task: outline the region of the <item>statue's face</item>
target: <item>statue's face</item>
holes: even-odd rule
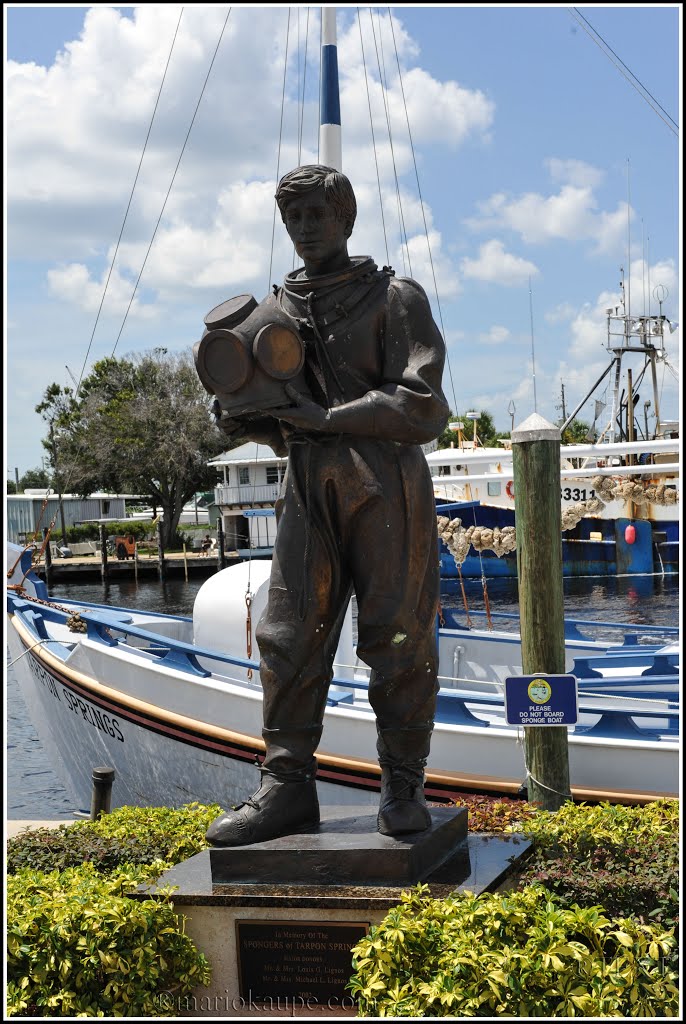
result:
[[[299,256],[302,260],[308,273],[325,273],[338,269],[348,262],[347,245],[348,232],[346,223],[338,218],[332,205],[326,202],[323,186],[301,196],[297,196],[290,201],[285,212],[285,226]]]

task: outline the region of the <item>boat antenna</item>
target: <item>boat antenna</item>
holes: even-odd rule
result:
[[[630,319],[631,313],[631,227],[630,229],[631,213],[630,184],[630,161],[627,157],[627,248],[628,268],[627,291],[627,315]]]
[[[536,374],[535,367],[534,333],[533,314],[533,306],[532,295],[531,278],[529,275],[529,294],[530,314],[531,336],[532,379],[533,381],[534,408],[534,412],[537,412]]]
[[[336,7],[321,7],[322,36],[321,57],[319,150],[321,163],[342,172],[342,150],[336,27]]]

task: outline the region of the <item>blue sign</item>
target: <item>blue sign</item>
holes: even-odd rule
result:
[[[523,726],[567,726],[576,725],[578,718],[577,681],[574,675],[540,673],[535,675],[511,677],[505,679],[505,711],[507,724]]]

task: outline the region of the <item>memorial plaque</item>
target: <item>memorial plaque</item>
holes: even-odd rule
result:
[[[264,921],[236,921],[239,984],[241,997],[254,1003],[266,1002],[276,1005],[278,1000],[295,999],[310,1008],[329,1007],[352,1008],[354,1001],[346,986],[353,972],[351,949],[368,932],[369,924],[319,921],[312,922]]]

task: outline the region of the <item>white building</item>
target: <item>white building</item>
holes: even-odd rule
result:
[[[223,475],[223,481],[215,487],[215,503],[219,508],[225,536],[225,549],[269,549],[273,546],[276,534],[276,521],[273,511],[286,469],[287,459],[275,455],[269,446],[248,442],[230,451],[224,453],[207,463]]]

